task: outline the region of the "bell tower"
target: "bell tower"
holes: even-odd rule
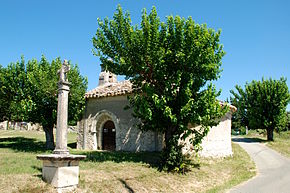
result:
[[[117,76],[114,74],[110,72],[103,69],[102,69],[100,74],[99,75],[99,86],[109,83],[116,83],[117,81]]]

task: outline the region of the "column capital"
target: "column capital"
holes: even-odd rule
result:
[[[70,91],[70,87],[71,83],[67,81],[59,81],[58,84],[58,90],[63,90]]]

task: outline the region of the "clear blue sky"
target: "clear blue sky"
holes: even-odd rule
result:
[[[102,1],[52,0],[47,1],[31,0],[2,0],[0,7],[0,64],[4,66],[11,62],[20,61],[20,56],[24,54],[26,61],[33,58],[40,59],[42,53],[50,60],[59,56],[63,59],[66,58],[79,65],[82,74],[88,77],[89,84],[87,89],[92,89],[97,86],[100,69],[100,60],[90,52],[93,48],[91,40],[97,29],[97,18],[112,17],[118,4],[131,13],[133,24],[140,24],[141,11],[144,7],[149,11],[154,4],[162,21],[168,15],[179,15],[183,17],[191,16],[198,23],[205,23],[210,27],[216,29],[222,29],[221,41],[227,54],[223,59],[223,71],[221,77],[216,83],[217,87],[223,90],[220,99],[224,100],[230,96],[229,90],[234,88],[236,84],[243,85],[248,81],[271,77],[277,79],[283,76],[288,78],[287,83],[290,88],[290,1],[270,0],[217,1],[192,0],[188,1],[167,0],[153,1],[146,0],[140,1],[118,1],[106,0]]]

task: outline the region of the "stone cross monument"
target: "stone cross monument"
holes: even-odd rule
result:
[[[70,69],[70,67],[66,59],[61,68],[58,72],[60,79],[58,83],[58,98],[57,119],[56,140],[56,144],[55,149],[52,154],[48,155],[38,155],[36,158],[43,161],[42,176],[43,180],[55,187],[58,190],[71,190],[75,188],[78,184],[79,170],[79,161],[87,157],[83,155],[73,155],[69,154],[67,147],[67,137],[68,127],[67,123],[68,119],[68,96],[70,83],[68,81],[67,74]]]
[[[60,79],[58,83],[58,98],[57,119],[56,139],[56,143],[55,150],[52,152],[55,154],[69,154],[69,152],[67,148],[67,132],[68,124],[67,126],[68,112],[68,95],[70,88],[69,89],[70,83],[68,82],[67,75],[68,71],[70,70],[70,66],[68,64],[67,60],[64,60],[64,62],[61,68],[58,72]]]

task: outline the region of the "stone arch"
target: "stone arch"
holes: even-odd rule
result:
[[[118,146],[117,140],[116,140],[120,130],[119,129],[119,120],[112,112],[105,110],[101,110],[95,117],[96,125],[94,128],[97,135],[96,134],[97,148],[99,149],[103,149],[102,145],[103,143],[103,128],[104,124],[108,121],[112,121],[114,123],[116,132],[116,139],[115,137],[116,148],[117,150],[117,144]]]

